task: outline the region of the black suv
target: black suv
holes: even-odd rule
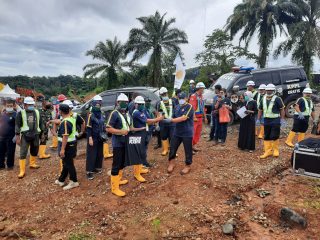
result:
[[[118,95],[121,93],[123,93],[127,95],[129,99],[129,101],[132,100],[133,94],[135,93],[146,98],[146,97],[150,99],[152,105],[154,108],[156,104],[160,99],[157,93],[158,89],[157,88],[145,87],[127,87],[129,88],[114,89],[105,91],[99,94],[102,98],[102,110],[106,115],[114,109]],[[73,111],[79,114],[85,119],[86,119],[90,106],[92,99],[87,102],[78,108],[74,109]]]
[[[204,97],[206,107],[208,116],[210,114],[212,109],[212,105],[214,93],[214,85],[219,84],[227,90],[228,95],[235,91],[244,92],[247,88],[246,86],[247,82],[251,80],[255,82],[256,88],[257,88],[262,84],[266,84],[266,85],[271,83],[275,85],[277,90],[277,95],[281,97],[286,107],[285,111],[287,117],[292,117],[294,113],[293,105],[298,98],[302,96],[302,92],[305,87],[308,86],[308,80],[305,72],[302,67],[292,66],[285,66],[287,67],[273,68],[269,68],[254,70],[250,71],[250,68],[243,68],[237,69],[230,73],[225,74],[220,77],[215,84],[210,86],[205,92]],[[232,121],[237,118],[236,113],[232,110]]]

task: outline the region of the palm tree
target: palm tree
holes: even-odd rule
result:
[[[162,55],[164,51],[169,52],[180,52],[180,44],[188,43],[187,36],[185,32],[175,28],[169,26],[176,22],[174,17],[168,20],[164,20],[166,14],[161,16],[158,11],[155,14],[150,16],[136,18],[142,24],[142,28],[132,28],[129,34],[129,39],[126,45],[125,53],[127,54],[133,52],[131,63],[139,59],[140,59],[148,53],[151,52],[151,54],[148,65],[149,66],[150,74],[151,86],[159,86],[162,70],[161,65],[162,59]]]
[[[309,78],[311,73],[313,65],[314,57],[316,56],[320,57],[320,28],[317,24],[317,22],[320,18],[320,0],[282,0],[279,4],[284,12],[289,15],[295,17],[295,22],[289,22],[287,25],[289,35],[288,39],[281,43],[277,48],[274,54],[275,57],[278,57],[282,52],[285,57],[292,51],[292,61],[303,66]]]
[[[259,51],[258,65],[262,68],[266,67],[267,58],[270,52],[270,47],[273,41],[273,39],[277,37],[278,32],[282,33],[284,30],[283,22],[285,21],[287,16],[283,15],[277,4],[275,0],[243,0],[243,2],[235,7],[232,15],[228,18],[226,26],[226,30],[230,31],[230,35],[233,40],[236,34],[242,30],[241,37],[240,35],[239,44],[244,40],[246,49],[252,38],[256,33],[258,35]]]
[[[113,41],[108,39],[105,43],[101,42],[97,43],[94,49],[86,52],[86,56],[92,56],[92,58],[100,61],[100,63],[94,63],[88,64],[83,67],[84,72],[84,77],[92,77],[96,76],[100,74],[106,78],[105,86],[109,89],[117,87],[118,83],[118,78],[117,71],[121,71],[121,67],[125,65],[120,61],[125,57],[124,52],[124,45],[115,37]]]

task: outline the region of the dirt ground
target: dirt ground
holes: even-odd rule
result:
[[[125,198],[119,198],[111,194],[107,171],[112,163],[110,159],[104,161],[104,172],[92,181],[88,181],[85,176],[85,147],[84,142],[79,143],[76,164],[80,187],[67,192],[53,184],[58,174],[59,166],[55,151],[49,151],[52,155],[51,159],[39,161],[41,168],[37,170],[27,169],[26,178],[18,180],[18,166],[12,171],[0,171],[0,239],[69,239],[73,240],[88,239],[209,239],[259,239],[263,240],[274,239],[320,239],[320,180],[293,175],[290,166],[290,158],[292,150],[286,147],[281,138],[281,154],[279,158],[260,160],[258,156],[262,153],[262,141],[256,141],[257,149],[255,153],[243,152],[237,149],[237,126],[230,127],[226,147],[214,146],[207,142],[207,135],[205,130],[200,143],[201,152],[195,155],[191,173],[185,176],[179,175],[179,170],[183,168],[184,155],[182,146],[179,152],[178,165],[172,176],[166,173],[167,157],[162,157],[159,150],[149,149],[149,161],[155,165],[149,174],[144,175],[148,182],[141,184],[134,180],[131,168],[125,171],[125,177],[129,180],[129,184],[120,188],[128,194]],[[280,209],[286,205],[308,219],[308,228],[292,227],[279,221]],[[221,226],[231,218],[236,227],[233,235],[228,236],[222,233]],[[270,194],[263,198],[257,195],[257,189],[263,189]]]

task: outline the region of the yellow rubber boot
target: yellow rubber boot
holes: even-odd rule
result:
[[[141,175],[141,173],[142,165],[134,165],[134,177],[140,182],[146,182],[146,181]]]
[[[278,139],[274,141],[273,141],[272,145],[273,151],[273,156],[275,157],[279,157],[279,139]]]
[[[161,154],[162,156],[166,156],[168,154],[169,148],[169,140],[167,139],[168,140],[163,140],[162,142],[162,146],[163,150]]]
[[[115,195],[119,197],[124,197],[126,195],[125,192],[121,191],[119,187],[120,178],[118,174],[117,176],[111,176],[111,192]]]
[[[63,160],[61,159],[59,159],[60,173],[62,172],[63,168]]]
[[[26,159],[22,159],[20,160],[19,160],[20,174],[19,172],[18,178],[21,179],[25,176],[26,163]]]
[[[142,165],[141,166],[141,174],[144,174],[149,173],[149,169],[148,169]]]
[[[302,141],[302,139],[303,141],[305,137],[305,133],[299,133],[298,136],[298,142]]]
[[[36,156],[32,156],[30,155],[29,163],[29,167],[33,169],[37,169],[41,167],[40,166],[36,164],[36,159],[37,157]]]
[[[123,176],[123,170],[120,170],[119,173],[119,185],[124,185],[128,183],[128,180],[121,180]]]
[[[49,154],[44,153],[46,152],[46,145],[40,145],[39,148],[39,159],[46,159],[51,157],[51,155]]]
[[[260,156],[260,159],[264,159],[268,157],[272,156],[272,141],[266,141],[265,139],[264,144],[264,154]]]
[[[109,158],[113,157],[113,154],[110,153],[109,148],[109,144],[105,143],[104,142],[103,148],[104,158]]]
[[[293,140],[295,136],[296,133],[292,131],[290,131],[290,132],[285,143],[286,143],[286,145],[290,147],[294,147]]]
[[[258,137],[259,139],[263,139],[264,137],[264,127],[262,124],[260,127],[260,131]]]
[[[58,137],[56,136],[52,136],[52,146],[51,144],[50,148],[57,148],[58,146]]]

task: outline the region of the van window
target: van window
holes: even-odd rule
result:
[[[277,86],[277,85],[281,85],[281,80],[280,73],[279,71],[275,71],[273,72],[272,73],[272,83]]]
[[[247,78],[242,78],[236,81],[237,82],[233,85],[236,86],[236,85],[239,86],[239,90],[245,90],[247,89],[246,85],[248,81],[252,80],[252,78],[250,77],[245,77]]]
[[[285,70],[281,71],[281,77],[283,81],[283,83],[294,82],[299,82],[302,78],[301,74],[299,70],[300,69],[292,69],[288,70]]]
[[[112,95],[108,95],[102,96],[102,106],[114,106],[116,102],[116,94],[110,94]]]
[[[257,88],[262,84],[266,84],[266,85],[270,83],[272,83],[272,78],[270,72],[265,72],[261,73],[257,73],[253,74],[253,80],[255,83],[256,88]]]

